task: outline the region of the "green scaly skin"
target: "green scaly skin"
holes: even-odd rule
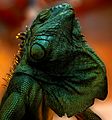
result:
[[[107,87],[106,72],[104,64],[91,48],[89,46],[86,42],[81,34],[79,21],[75,17],[74,11],[72,7],[66,3],[62,4],[58,5],[48,9],[46,9],[39,13],[39,14],[33,22],[30,28],[26,31],[26,35],[22,33],[19,36],[23,41],[21,45],[22,52],[16,57],[20,58],[19,63],[16,65],[13,73],[6,93],[3,98],[0,108],[0,120],[41,120],[40,115],[42,113],[42,120],[47,120],[48,116],[47,117],[48,108],[52,109],[57,115],[61,117],[66,114],[69,117],[76,116],[78,120],[102,120],[88,108],[94,103],[94,99],[97,98],[103,100],[106,98],[107,92]],[[40,113],[40,107],[42,108]]]

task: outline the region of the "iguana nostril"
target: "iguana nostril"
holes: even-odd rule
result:
[[[45,53],[44,52],[44,51],[41,46],[42,45],[36,44],[34,44],[31,48],[31,53],[30,53],[33,58],[33,59],[37,60],[43,58]]]
[[[59,5],[57,5],[51,9],[55,10],[53,9],[60,9],[58,8],[63,9],[73,9],[71,5],[67,3],[63,3]]]

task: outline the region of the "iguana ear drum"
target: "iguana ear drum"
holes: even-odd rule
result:
[[[32,45],[31,48],[30,53],[31,57],[35,60],[38,60],[43,58],[45,54],[45,51],[42,45],[37,43],[36,43]]]

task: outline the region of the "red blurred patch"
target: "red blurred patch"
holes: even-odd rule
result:
[[[14,2],[8,6],[9,5],[5,2],[0,2],[0,22],[1,22],[7,26],[10,27],[15,27],[20,26],[23,21],[24,21],[25,17],[25,11],[27,7],[28,3],[28,1],[26,0],[14,0],[16,1],[12,1]]]

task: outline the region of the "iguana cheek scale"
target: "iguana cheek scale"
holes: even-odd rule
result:
[[[26,30],[26,32],[18,34],[17,38],[21,40],[20,48],[18,52],[15,60],[14,69],[10,76],[10,82],[7,91],[2,100],[0,108],[0,120],[49,120],[49,110],[54,111],[57,115],[61,117],[65,115],[65,114],[69,117],[76,116],[78,120],[101,120],[101,118],[99,117],[88,108],[94,103],[94,99],[97,98],[103,100],[106,98],[107,92],[107,83],[105,66],[101,60],[87,43],[81,33],[80,29],[80,25],[78,21],[75,16],[72,6],[66,3],[62,3],[62,4],[46,9],[39,13],[33,22],[30,28]]]

